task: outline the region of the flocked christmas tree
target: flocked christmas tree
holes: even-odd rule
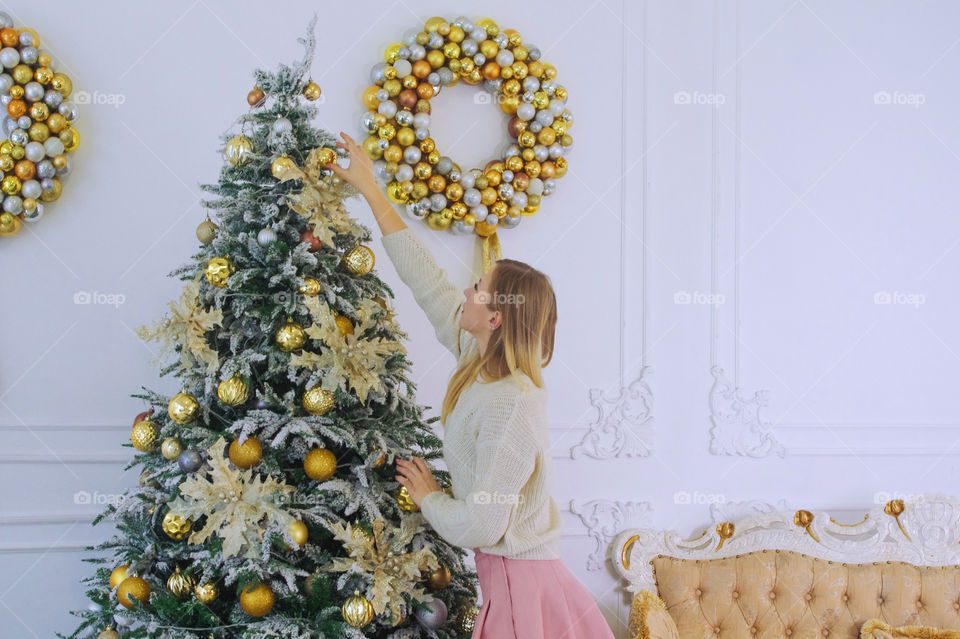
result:
[[[145,389],[136,395],[153,406],[136,418],[130,439],[137,451],[129,467],[142,467],[140,485],[94,520],[115,522],[119,533],[95,548],[96,573],[85,579],[91,603],[71,637],[227,638],[468,637],[476,614],[476,574],[463,564],[464,551],[439,539],[395,477],[394,458],[438,459],[441,446],[415,402],[403,338],[387,299],[394,293],[375,275],[370,230],[348,217],[342,201],[353,194],[351,187],[321,167],[336,157],[335,137],[310,125],[321,89],[308,77],[314,49],[314,19],[309,26],[303,61],[272,73],[258,69],[248,111],[223,138],[225,161],[218,184],[201,186],[215,197],[203,203],[214,215],[199,226],[200,251],[173,275],[185,281],[181,297],[159,323],[139,330],[142,338],[163,340],[173,358],[161,371],[179,378],[183,391],[169,398]],[[437,470],[437,481],[449,491],[450,475]]]

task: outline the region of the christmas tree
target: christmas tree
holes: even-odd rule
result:
[[[83,619],[70,637],[228,638],[468,637],[476,614],[476,574],[463,564],[464,551],[439,539],[395,477],[395,458],[440,458],[441,445],[413,398],[416,387],[407,377],[410,365],[390,304],[393,293],[375,274],[370,230],[349,217],[342,203],[353,189],[323,166],[338,156],[333,135],[311,126],[321,89],[308,77],[315,44],[313,19],[308,30],[303,61],[271,72],[257,70],[248,110],[223,137],[225,162],[217,184],[201,186],[214,197],[203,203],[213,214],[197,228],[201,246],[189,262],[170,275],[185,281],[181,297],[158,324],[140,329],[141,337],[163,341],[167,357],[161,375],[174,374],[183,390],[169,398],[144,388],[136,395],[150,406],[134,420],[130,445],[137,450],[128,468],[141,467],[140,484],[95,519],[115,523],[118,534],[93,548],[96,573],[84,579],[91,606],[73,613]],[[450,474],[436,471],[437,482],[449,492]]]

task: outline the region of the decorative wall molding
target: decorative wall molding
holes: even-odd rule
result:
[[[767,406],[769,392],[764,390],[756,391],[752,397],[743,397],[737,387],[725,377],[724,370],[718,366],[713,366],[710,371],[714,378],[709,397],[711,428],[710,452],[715,455],[740,455],[760,458],[775,454],[784,457],[786,450],[776,439],[769,423],[764,421],[761,416],[761,409]]]
[[[627,525],[635,526],[647,523],[652,516],[653,508],[649,502],[630,502],[596,499],[577,504],[576,500],[570,500],[569,511],[578,516],[583,525],[587,528],[587,535],[595,541],[597,547],[588,557],[587,570],[593,571],[601,569],[606,561],[607,549],[614,536]]]
[[[780,499],[776,504],[760,500],[731,501],[710,505],[710,513],[711,521],[715,524],[722,522],[739,520],[761,514],[787,511],[789,507],[785,499]]]
[[[684,539],[675,531],[661,531],[649,529],[629,529],[618,533],[609,547],[609,556],[617,572],[627,583],[623,588],[630,593],[657,589],[651,561],[657,555],[696,560],[718,559],[756,551],[778,549],[798,552],[825,560],[853,563],[868,563],[882,561],[900,561],[923,566],[954,566],[960,563],[960,501],[950,495],[921,495],[911,500],[893,500],[873,506],[857,524],[839,524],[826,511],[765,512],[710,528],[694,539]]]
[[[639,377],[626,388],[621,388],[616,397],[604,397],[602,389],[590,389],[590,403],[597,411],[597,417],[589,427],[581,442],[570,449],[570,459],[576,459],[581,455],[586,455],[596,459],[604,459],[643,456],[649,456],[652,450],[653,420],[651,415],[652,401],[652,393],[644,378],[649,366],[642,366]]]

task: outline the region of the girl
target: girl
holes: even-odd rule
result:
[[[454,498],[442,491],[423,458],[397,459],[398,482],[406,488],[429,524],[449,543],[474,550],[483,603],[471,639],[613,639],[613,635],[591,595],[560,560],[556,543],[562,531],[560,512],[550,494],[552,470],[546,419],[546,394],[540,370],[552,360],[557,312],[554,292],[547,276],[523,262],[502,258],[472,286],[459,292],[437,265],[429,250],[406,225],[375,182],[372,161],[351,137],[342,132],[339,147],[348,151],[351,159],[347,169],[331,163],[325,166],[361,191],[384,234],[382,242],[399,275],[429,319],[440,342],[456,356],[458,362],[443,401],[441,419],[445,429],[443,452],[452,480]]]

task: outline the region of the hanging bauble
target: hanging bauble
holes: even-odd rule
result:
[[[440,598],[434,598],[424,604],[427,609],[417,609],[415,614],[417,618],[424,627],[435,630],[440,628],[446,623],[448,614],[446,604]]]
[[[247,99],[249,105],[254,107],[258,107],[262,105],[265,100],[265,94],[259,87],[255,86],[248,94]]]
[[[300,520],[294,520],[289,527],[288,530],[296,545],[296,549],[302,549],[305,545],[308,539],[308,530],[306,525]],[[286,546],[288,550],[292,549],[288,546]]]
[[[217,393],[219,400],[226,405],[231,406],[238,406],[243,404],[248,400],[249,394],[249,386],[241,375],[233,375],[230,379],[224,380],[219,383]]]
[[[274,603],[274,596],[273,592],[269,586],[263,583],[255,585],[249,585],[242,590],[240,597],[240,603],[243,610],[249,615],[255,617],[261,617],[267,614],[272,610]]]
[[[97,635],[97,639],[120,639],[120,635],[115,629],[111,627],[107,627]]]
[[[140,413],[135,417],[133,424],[135,425],[147,419],[153,415],[155,411],[154,407]]]
[[[218,596],[219,592],[215,584],[208,582],[208,583],[196,585],[194,589],[194,593],[197,599],[202,603],[208,604],[214,601]]]
[[[142,578],[136,576],[132,576],[127,578],[119,584],[117,591],[118,601],[125,607],[129,609],[137,605],[134,600],[141,605],[147,605],[149,601],[151,590],[149,584]]]
[[[311,79],[308,83],[303,90],[303,94],[306,99],[310,101],[314,101],[320,98],[321,94],[321,87]]]
[[[129,576],[129,564],[124,564],[116,567],[111,573],[109,579],[109,585],[111,589],[116,587],[125,579]]]
[[[258,232],[257,239],[258,244],[262,246],[267,246],[277,240],[277,233],[271,228],[267,227],[262,229]]]
[[[414,512],[419,510],[419,508],[410,495],[405,486],[401,486],[395,497],[396,501],[402,510]]]
[[[203,462],[201,454],[197,451],[188,449],[183,452],[178,458],[178,465],[183,473],[189,473],[194,472],[202,466]]]
[[[229,456],[231,460],[237,468],[244,469],[252,468],[260,462],[262,458],[262,447],[256,437],[248,436],[242,445],[238,444],[239,439],[234,440],[230,445],[229,450]]]
[[[278,179],[282,179],[289,170],[297,168],[293,160],[286,156],[281,156],[273,160],[271,167],[271,171],[273,176]]]
[[[302,403],[305,410],[312,415],[319,416],[328,412],[335,405],[335,397],[333,393],[319,387],[315,387],[306,391],[303,396]]]
[[[168,591],[179,601],[184,601],[190,597],[196,584],[196,580],[190,575],[181,571],[178,566],[174,573],[170,575],[166,583]]]
[[[368,273],[373,269],[375,262],[375,257],[373,251],[367,247],[362,245],[357,245],[344,256],[343,262],[349,272],[356,276],[362,276]]]
[[[184,539],[190,532],[192,525],[192,519],[186,518],[179,514],[169,510],[164,517],[161,525],[163,530],[170,538],[178,541]]]
[[[313,234],[312,230],[308,228],[301,235],[301,242],[309,243],[308,251],[313,252],[320,250],[323,246],[321,240]]]
[[[386,460],[386,455],[382,452],[374,464],[375,467],[381,467],[385,464]]]
[[[317,154],[317,164],[322,167],[337,161],[337,155],[335,150],[329,147],[321,147]]]
[[[308,477],[317,481],[325,481],[334,476],[337,465],[337,461],[335,456],[330,450],[323,448],[311,450],[306,456],[304,460],[304,469]]]
[[[243,166],[249,163],[252,159],[253,147],[252,141],[244,135],[237,135],[228,141],[225,148],[224,155],[231,165],[236,167]]]
[[[235,269],[233,264],[228,258],[222,257],[216,257],[209,260],[205,272],[206,278],[213,287],[223,288],[227,286],[228,279]]]
[[[345,336],[354,332],[354,326],[350,319],[345,316],[336,313],[335,322],[341,335]]]
[[[431,589],[438,590],[445,588],[450,584],[452,577],[448,567],[444,564],[440,564],[440,568],[432,572],[429,576],[427,581]]]
[[[292,132],[292,124],[290,120],[284,117],[281,117],[274,121],[272,127],[272,131],[274,135],[280,136],[288,134]]]
[[[176,460],[183,451],[183,446],[181,441],[176,437],[166,437],[161,444],[161,453],[164,458],[168,460]]]
[[[472,633],[474,629],[479,609],[473,605],[466,605],[461,611],[456,620],[456,629],[461,633]]]
[[[365,597],[359,594],[359,590],[355,590],[353,595],[347,598],[341,608],[342,618],[350,625],[356,628],[362,628],[371,622],[374,617],[374,611],[373,604]]]
[[[320,293],[321,287],[320,282],[314,278],[306,277],[308,278],[304,278],[304,284],[299,287],[301,293],[308,296],[314,296]]]
[[[287,352],[292,352],[302,347],[306,340],[306,334],[303,328],[299,324],[292,321],[289,321],[279,328],[275,335],[275,341],[282,351]]]
[[[186,424],[194,420],[197,416],[199,412],[199,404],[194,396],[185,392],[181,392],[172,397],[168,405],[168,414],[175,423],[182,425]]]
[[[215,237],[218,227],[211,220],[206,220],[198,225],[196,232],[196,236],[201,243],[205,245],[209,245]]]
[[[148,420],[144,420],[134,425],[131,432],[131,442],[136,449],[142,452],[152,452],[156,450],[160,431],[159,427],[153,422]]]

